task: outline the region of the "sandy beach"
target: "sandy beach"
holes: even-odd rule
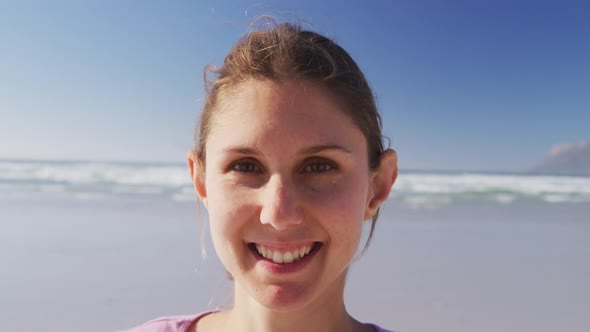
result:
[[[230,257],[245,258],[242,238],[253,252],[272,251],[276,262],[310,256],[300,263],[282,267],[256,262],[258,270],[311,272],[308,283],[319,287],[266,287],[257,298],[290,311],[296,329],[321,329],[333,315],[304,315],[292,310],[298,302],[308,306],[345,266],[356,240],[354,216],[370,215],[396,177],[367,252],[349,267],[344,295],[348,312],[356,319],[397,332],[590,332],[590,42],[590,1],[79,1],[0,1],[0,332],[122,332],[156,318],[228,308],[232,304],[233,286],[213,248],[204,207],[199,224],[195,184],[207,198]],[[251,326],[287,326],[274,315],[251,315],[257,319],[219,320]],[[250,285],[259,285],[258,274],[248,274],[248,264],[234,264]],[[278,231],[302,224],[301,233],[260,232],[258,221]],[[322,273],[314,268],[325,257],[335,257]],[[285,303],[280,296],[295,294],[302,300]],[[369,209],[361,210],[370,193]],[[334,320],[349,327],[350,321]]]
[[[454,204],[432,208],[409,208],[390,200],[385,207],[369,252],[352,266],[346,291],[346,302],[349,309],[360,320],[376,323],[396,331],[519,331],[586,331],[590,321],[586,314],[590,304],[590,224],[587,219],[590,212],[590,205],[581,203],[553,204],[526,202],[509,204],[489,203]],[[58,195],[38,195],[34,198],[2,197],[0,207],[3,230],[0,234],[2,273],[0,308],[3,313],[0,324],[8,331],[110,331],[121,330],[159,316],[192,313],[227,306],[231,301],[231,287],[206,235],[207,260],[201,259],[195,203],[191,201],[177,201],[150,195],[80,200]]]

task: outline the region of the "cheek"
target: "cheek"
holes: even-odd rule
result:
[[[233,183],[224,180],[223,178],[216,174],[212,174],[206,181],[208,201],[208,209],[210,220],[221,227],[225,227],[227,223],[232,222],[232,223],[239,222],[239,220],[235,220],[234,216],[239,213],[239,210],[243,208],[245,195],[238,185],[237,186]]]
[[[227,271],[235,277],[240,275],[240,271],[249,268],[245,264],[247,261],[243,235],[247,225],[247,221],[251,219],[251,211],[248,213],[248,207],[231,195],[224,195],[223,191],[217,192],[213,191],[208,193],[210,198],[208,210],[211,236],[216,253]]]
[[[323,215],[330,215],[334,216],[334,222],[338,223],[342,223],[346,221],[354,223],[354,221],[362,224],[367,195],[367,190],[368,186],[366,182],[361,179],[355,177],[351,177],[329,185],[316,187],[309,191],[307,200],[313,204],[316,209],[323,211]]]
[[[316,213],[316,217],[336,243],[333,244],[348,247],[352,250],[356,249],[361,235],[365,207],[367,186],[366,183],[357,179],[351,179],[314,192],[313,196],[309,200],[313,205],[313,209]]]
[[[213,241],[215,247],[220,256],[224,255],[224,251],[232,250],[231,247],[237,244],[241,238],[242,225],[247,218],[244,207],[234,192],[225,190],[223,186],[216,185],[214,186],[209,186],[208,195],[208,212],[210,228]]]

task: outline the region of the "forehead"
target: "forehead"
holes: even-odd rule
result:
[[[240,84],[230,93],[226,94],[219,104],[215,114],[212,119],[210,134],[206,148],[236,143],[235,140],[242,140],[241,144],[255,145],[264,143],[268,140],[283,144],[287,143],[299,145],[306,144],[317,144],[350,143],[365,142],[364,135],[337,101],[320,86],[304,81],[295,80],[280,82],[275,82],[252,80]]]
[[[249,80],[236,86],[220,100],[220,106],[216,115],[217,120],[221,122],[228,117],[256,115],[265,117],[271,120],[281,117],[290,116],[295,118],[308,117],[312,115],[314,119],[329,117],[335,113],[346,114],[340,104],[320,85],[300,80],[291,80],[276,82],[265,80]]]

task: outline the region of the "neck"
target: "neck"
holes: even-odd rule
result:
[[[261,305],[236,283],[234,305],[233,309],[228,312],[224,331],[259,331],[264,332],[283,331],[287,332],[294,331],[353,331],[358,329],[360,324],[347,313],[343,300],[344,278],[338,280],[316,300],[302,308],[286,312],[274,311]]]

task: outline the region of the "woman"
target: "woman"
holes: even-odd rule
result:
[[[374,325],[358,322],[346,311],[343,295],[347,270],[359,245],[363,221],[371,220],[371,237],[381,204],[386,200],[397,175],[397,158],[394,150],[383,148],[380,119],[370,88],[361,71],[346,51],[329,39],[291,24],[280,24],[271,28],[249,33],[237,43],[227,56],[221,69],[211,69],[217,78],[210,83],[199,127],[196,149],[188,153],[188,165],[197,195],[207,208],[214,247],[234,283],[234,302],[231,309],[220,312],[209,312],[189,317],[168,317],[149,322],[131,331],[386,331]]]

